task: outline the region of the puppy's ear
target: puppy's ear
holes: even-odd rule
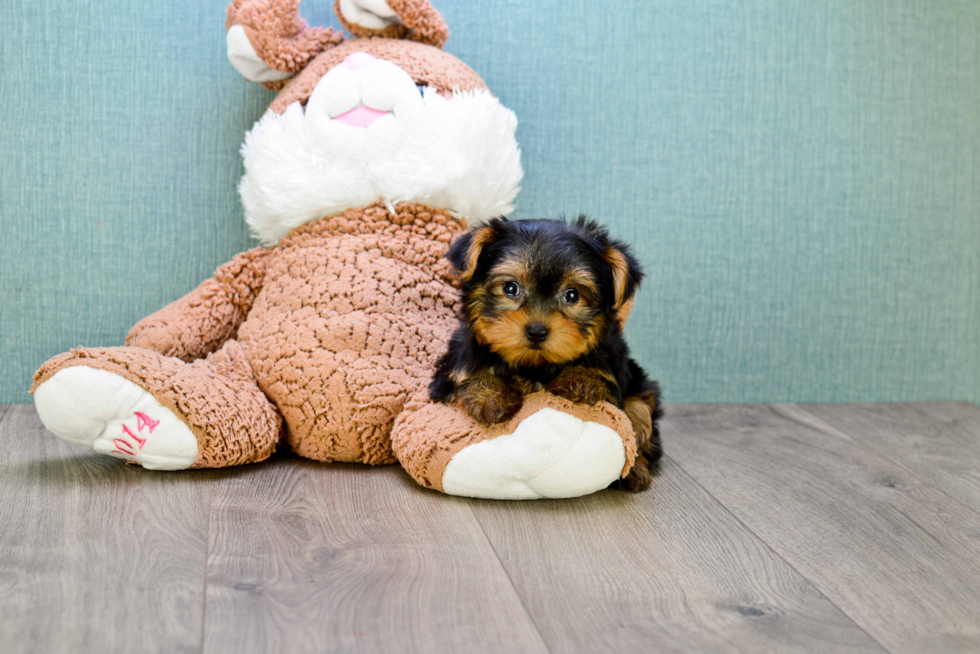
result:
[[[605,227],[581,213],[572,224],[590,238],[595,239],[603,250],[603,257],[610,267],[612,275],[614,295],[614,309],[619,310],[633,297],[644,276],[639,263],[627,245],[610,237]]]
[[[614,292],[614,309],[619,310],[627,302],[632,299],[644,276],[638,262],[631,252],[628,246],[618,241],[612,241],[605,246],[604,257],[611,268]]]
[[[488,225],[469,231],[456,240],[451,246],[446,256],[453,268],[455,273],[460,280],[466,282],[470,280],[476,271],[480,255],[485,247],[497,239],[497,228],[496,221],[492,221]]]

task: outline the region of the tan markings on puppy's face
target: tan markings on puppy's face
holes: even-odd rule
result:
[[[540,365],[546,362],[543,351],[530,349],[526,334],[526,327],[530,321],[528,311],[524,306],[513,310],[500,313],[493,317],[481,315],[472,323],[477,339],[512,365]]]
[[[513,366],[539,366],[547,363],[559,364],[574,360],[595,349],[604,323],[602,316],[595,316],[592,323],[585,329],[577,322],[557,311],[544,315],[522,306],[514,310],[501,312],[495,316],[479,315],[472,322],[477,339]],[[542,323],[548,330],[548,338],[536,348],[525,335],[528,325],[536,322]]]
[[[484,285],[472,289],[467,306],[467,315],[471,324],[475,324],[478,319],[483,318],[482,324],[488,324],[501,314],[518,311],[523,306],[529,291],[530,272],[526,264],[520,261],[506,260],[493,267],[488,273]]]
[[[573,360],[596,348],[605,323],[602,315],[596,312],[595,307],[599,299],[598,286],[592,274],[585,268],[573,268],[566,273],[557,288],[557,310],[550,315],[544,323],[549,326],[551,335],[544,345],[550,363],[562,363]]]
[[[533,282],[528,262],[521,259],[509,259],[499,263],[488,271],[487,285],[496,296],[514,299],[504,293],[504,285],[508,282],[514,282],[520,287],[521,292],[517,298],[521,300],[534,290],[532,286]]]
[[[560,312],[554,312],[542,321],[549,329],[549,336],[543,345],[541,351],[548,362],[554,364],[560,364],[575,360],[591,351],[596,347],[603,323],[603,319],[601,315],[593,317],[591,324],[583,330],[581,324]]]
[[[598,300],[598,286],[592,274],[586,268],[572,268],[563,275],[560,282],[539,292],[538,282],[527,260],[522,257],[513,257],[500,262],[490,270],[484,287],[473,289],[467,305],[467,316],[479,340],[513,366],[536,366],[548,363],[561,364],[581,357],[596,347],[605,324],[603,317],[594,310]],[[544,342],[534,343],[527,336],[528,326],[534,323],[544,325],[549,332]]]
[[[558,306],[562,312],[570,318],[577,321],[584,325],[589,323],[594,312],[593,307],[600,299],[598,286],[592,274],[587,269],[572,269],[564,275],[557,289],[557,298]]]
[[[591,272],[584,268],[573,268],[564,275],[560,286],[560,290],[575,289],[582,293],[582,299],[587,300],[589,305],[597,299],[598,292],[596,281]]]

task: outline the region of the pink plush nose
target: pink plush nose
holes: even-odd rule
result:
[[[352,70],[357,71],[367,67],[375,61],[376,61],[376,57],[364,52],[356,52],[349,55],[344,59],[343,64]]]

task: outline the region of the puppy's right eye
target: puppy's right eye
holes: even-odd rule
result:
[[[519,285],[514,282],[506,282],[503,286],[503,293],[509,297],[516,297],[520,293],[520,289]]]

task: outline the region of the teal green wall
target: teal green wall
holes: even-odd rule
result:
[[[447,48],[475,68],[521,120],[519,135],[527,174],[517,213],[521,217],[589,211],[635,245],[650,275],[628,329],[637,358],[663,382],[670,402],[980,399],[980,3],[975,0],[813,0],[793,4],[779,0],[556,0],[481,2],[435,0],[453,31]],[[75,345],[119,345],[131,323],[189,290],[249,243],[235,189],[241,170],[237,145],[273,95],[241,80],[224,58],[223,2],[208,0],[133,3],[120,0],[3,0],[0,14],[0,402],[24,402],[32,371],[46,358]],[[332,0],[306,0],[304,13],[316,22],[330,21]]]

